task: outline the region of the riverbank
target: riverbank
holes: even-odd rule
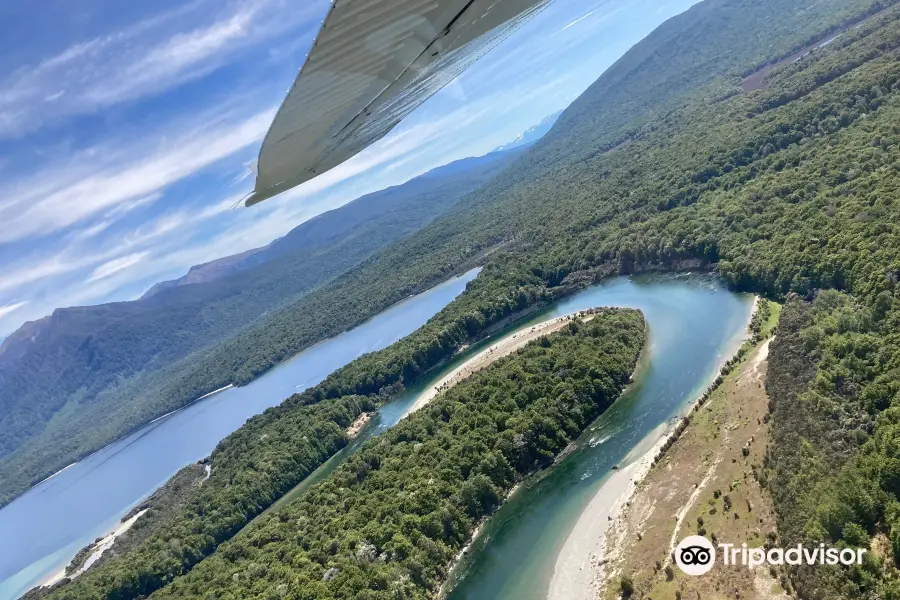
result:
[[[587,558],[580,584],[569,598],[618,598],[620,578],[627,576],[632,579],[637,597],[674,597],[677,591],[687,598],[698,592],[702,598],[726,589],[729,597],[757,598],[761,600],[780,596],[777,583],[768,573],[727,570],[718,570],[703,578],[684,577],[669,565],[671,551],[682,537],[693,534],[717,536],[719,540],[760,545],[775,526],[774,512],[764,490],[754,480],[755,467],[761,463],[766,444],[768,401],[764,387],[767,352],[779,313],[777,306],[759,324],[759,331],[741,348],[739,361],[722,376],[691,413],[690,420],[675,437],[666,441],[662,453],[645,453],[644,461],[650,458],[650,467],[634,484],[632,491],[608,518],[602,536],[603,546]]]
[[[688,577],[670,565],[671,552],[681,538],[698,533],[721,542],[761,546],[776,533],[776,518],[768,492],[755,480],[769,439],[768,422],[768,397],[764,388],[770,338],[760,342],[734,372],[726,378],[688,428],[639,488],[627,510],[612,526],[615,535],[607,577],[598,583],[599,597],[611,600],[619,597],[619,578],[628,575],[640,597],[708,597],[720,594],[754,600],[767,600],[786,597],[779,580],[780,574],[766,569],[754,570],[718,567],[703,577]]]
[[[515,344],[504,345],[504,352],[490,352],[491,348],[486,349],[470,358],[413,399],[410,404],[393,414],[387,423],[383,422],[381,417],[375,428],[366,431],[366,427],[380,412],[362,413],[345,431],[352,442],[364,441],[381,430],[391,427],[410,414],[425,406],[437,396],[440,392],[465,379],[475,372],[484,368],[493,362],[509,354],[528,343],[528,341],[557,330],[576,313],[571,313],[533,325],[541,330],[540,335],[531,335],[530,330],[528,339],[521,335],[525,331],[519,331],[507,337],[502,338],[495,346],[515,337]],[[293,500],[315,483],[320,481],[334,470],[346,457],[346,452],[342,451],[321,465],[315,472],[286,493],[258,516],[252,522]],[[535,312],[535,307],[530,307],[503,320],[504,327],[522,321]],[[442,362],[421,377],[427,378],[429,373],[434,373],[433,378],[446,363]],[[456,351],[454,356],[458,356],[467,350],[470,345],[465,345]],[[500,329],[494,329],[491,333],[496,333]],[[546,308],[542,303],[538,308]],[[387,404],[393,404],[397,399]],[[575,311],[579,313],[587,311]]]
[[[649,434],[628,455],[594,495],[580,516],[558,554],[550,583],[548,597],[555,600],[587,600],[601,597],[611,581],[619,574],[615,566],[623,544],[624,529],[621,524],[631,505],[646,478],[688,426],[692,414],[707,401],[713,392],[721,383],[726,371],[732,370],[738,357],[745,355],[747,348],[746,341],[732,357],[722,363],[709,387],[690,404],[684,416],[673,424],[663,423]],[[744,328],[748,338],[754,334],[751,330],[760,309],[760,298],[755,298]]]
[[[66,466],[50,475],[33,486],[31,487],[36,487],[40,485],[49,481],[67,470],[73,467],[77,464],[77,461]]]
[[[466,285],[477,277],[483,267],[468,261],[455,268],[446,280],[433,282],[422,282],[414,288],[409,296],[398,299],[378,312],[367,316],[357,316],[343,328],[319,334],[300,347],[292,349],[288,356],[282,356],[274,363],[246,380],[237,380],[205,393],[193,399],[175,403],[167,412],[133,422],[130,418],[120,426],[106,428],[102,436],[97,436],[73,450],[66,453],[70,463],[80,463],[111,446],[119,445],[152,425],[158,425],[185,411],[224,393],[244,389],[270,372],[283,368],[298,357],[323,345],[333,344],[353,331],[364,329],[383,314],[401,313],[420,303],[422,298],[435,294],[441,297],[447,289],[458,290],[454,297],[463,291]],[[32,453],[24,455],[16,454],[16,462],[13,466],[0,464],[0,509],[39,485],[32,482],[52,475],[46,468],[53,465],[60,457],[50,457],[44,453],[38,453],[40,462],[30,462]],[[393,339],[388,331],[385,339],[390,339],[389,345],[412,333],[434,315],[429,312],[425,319],[420,322],[417,314],[410,322],[416,326],[408,330],[403,326],[395,329],[405,333]],[[298,392],[297,384],[279,397],[279,402]],[[305,379],[301,389],[313,386],[322,380]],[[347,361],[335,366],[324,377],[358,357],[354,354]],[[380,350],[384,348],[371,346],[370,350]],[[28,463],[21,467],[14,465],[20,462]],[[236,378],[228,377],[221,384]],[[80,430],[72,435],[80,435]],[[60,461],[60,467],[66,463]]]
[[[565,326],[568,322],[577,317],[585,321],[590,321],[593,317],[591,310],[585,310],[543,321],[498,341],[467,360],[437,382],[434,386],[430,387],[419,396],[410,410],[410,414],[424,407],[442,392],[450,388],[500,359],[513,353],[533,341],[543,336],[549,335]]]
[[[359,416],[346,430],[346,434],[351,441],[357,438],[365,426],[372,418],[377,413],[373,412],[362,412]]]
[[[136,432],[132,431],[92,452],[86,456],[66,466],[31,486],[29,489],[34,489],[49,481],[83,461],[87,460],[100,453],[112,446],[125,440]],[[234,388],[234,384],[229,384],[206,394],[194,400],[189,404],[177,409],[168,412],[155,418],[144,425],[141,428],[154,424],[164,419],[182,411],[202,401],[227,390]]]
[[[535,324],[500,340],[469,359],[444,377],[436,384],[421,394],[409,412],[411,413],[425,406],[440,394],[500,359],[513,353],[531,342],[560,330],[573,320],[578,319],[585,323],[591,321],[600,307],[595,307],[552,318]],[[444,599],[451,590],[448,586],[453,584],[452,574],[478,539],[492,514],[482,516],[468,540],[450,563],[447,572],[452,575],[446,578],[438,590],[436,596],[438,600]],[[645,337],[641,350],[638,355],[630,381],[634,381],[636,373],[645,364],[646,348],[649,341],[649,331],[645,329]],[[573,441],[556,456],[549,468],[555,467],[558,463],[572,452],[577,444]],[[524,480],[516,484],[498,502],[497,509],[510,500],[523,485]],[[536,472],[531,472],[526,476],[526,480],[534,476]],[[645,328],[650,327],[645,320]]]
[[[116,529],[95,541],[88,549],[90,553],[81,564],[72,569],[74,562],[53,574],[40,583],[38,587],[45,588],[51,587],[64,579],[75,579],[89,569],[100,559],[104,552],[110,549],[118,537],[128,531],[143,514],[147,512],[147,508],[136,513],[126,520],[120,523]]]
[[[124,515],[150,495],[182,468],[210,455],[219,443],[253,417],[282,402],[297,392],[296,386],[312,387],[359,356],[361,351],[372,352],[380,350],[415,331],[462,293],[477,273],[471,272],[460,278],[455,278],[411,299],[393,306],[352,330],[327,339],[309,348],[246,385],[227,389],[166,417],[89,457],[0,510],[0,527],[7,543],[0,551],[0,600],[14,600],[65,566],[79,549],[111,529],[111,518]],[[117,541],[116,548],[143,528],[135,527]],[[213,465],[211,483],[214,479],[217,466]],[[91,571],[104,567],[96,563]],[[109,558],[115,547],[100,563]]]
[[[229,384],[219,388],[203,395],[183,406],[174,410],[173,410],[151,420],[147,425],[153,424],[190,407],[193,405],[220,393],[236,387],[234,384]]]
[[[412,413],[427,405],[442,392],[447,390],[500,359],[509,355],[535,340],[559,330],[576,317],[589,322],[593,317],[593,308],[550,319],[533,325],[527,329],[515,333],[486,348],[460,365],[419,396],[410,411]],[[467,553],[478,538],[489,516],[485,516],[476,527],[467,542],[461,549],[449,567],[448,572],[452,572]],[[448,578],[438,591],[437,598],[444,598],[448,592],[446,585],[453,578]],[[521,486],[521,482],[510,489],[509,493],[501,500],[501,504],[509,500]],[[554,465],[562,457],[571,451],[571,443],[554,461]],[[637,361],[640,365],[643,350]]]

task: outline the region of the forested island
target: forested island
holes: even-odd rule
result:
[[[344,431],[361,412],[370,410],[504,318],[613,274],[675,269],[685,264],[713,267],[735,290],[751,291],[786,301],[766,383],[773,401],[773,444],[765,465],[784,546],[803,541],[878,547],[863,566],[791,570],[792,586],[805,598],[900,598],[900,489],[896,451],[900,363],[900,8],[887,1],[707,0],[663,25],[630,51],[565,112],[547,138],[502,173],[414,235],[392,244],[349,272],[203,355],[146,380],[137,397],[191,398],[226,384],[247,381],[330,331],[342,329],[470,265],[485,264],[466,292],[414,334],[382,351],[363,356],[315,387],[262,414],[222,442],[212,457],[212,476],[185,511],[132,553],[123,554],[50,595],[61,598],[134,598],[156,589],[159,596],[192,596],[213,588],[220,597],[386,597],[401,561],[400,597],[426,597],[476,523],[535,462],[493,464],[482,430],[497,423],[461,421],[460,439],[473,439],[471,464],[447,454],[448,473],[433,467],[428,475],[445,494],[435,496],[429,510],[402,523],[363,525],[357,519],[407,511],[405,492],[424,491],[421,471],[396,469],[419,442],[422,461],[455,448],[452,416],[441,407],[466,406],[496,370],[499,387],[517,358],[490,369],[372,444],[325,482],[231,542],[240,528],[345,443]],[[506,403],[487,404],[500,420],[538,419],[553,432],[541,456],[547,460],[584,422],[562,425],[562,415],[534,412],[510,393]],[[743,86],[745,79],[769,68],[761,83]],[[599,322],[568,334],[576,341]],[[801,51],[800,58],[768,68]]]
[[[314,598],[340,587],[339,597],[354,598],[363,591],[395,586],[404,597],[426,597],[445,576],[452,558],[469,539],[478,521],[490,513],[517,482],[536,469],[547,466],[585,427],[614,402],[632,375],[645,338],[645,325],[639,311],[603,308],[590,315],[589,320],[573,319],[559,331],[538,339],[452,388],[382,436],[371,440],[325,481],[313,487],[298,500],[267,515],[202,563],[205,575],[195,569],[197,583],[185,580],[182,588],[164,588],[161,592],[192,598],[211,590],[209,577],[222,578],[216,586],[223,591],[238,581],[248,589],[234,592],[239,598],[295,584],[267,566],[301,535],[305,556],[295,558],[305,571],[302,586]],[[228,535],[233,535],[236,521],[217,513],[226,506],[238,506],[227,490],[206,483],[175,518],[169,517],[134,550],[59,588],[53,597],[72,598],[142,596],[160,589]],[[257,474],[245,466],[242,473],[213,473],[209,481],[229,481],[228,489],[247,489],[248,478]],[[343,426],[349,425],[344,412],[328,411],[330,400],[305,410],[306,420],[319,411]],[[311,440],[325,432],[303,427],[301,423],[281,423],[298,440]],[[347,398],[334,405],[352,406],[357,399]],[[344,431],[335,426],[332,431],[340,438]],[[218,449],[213,459],[216,465],[222,453]],[[234,567],[242,569],[242,575],[233,576]],[[312,455],[306,464],[322,459]]]

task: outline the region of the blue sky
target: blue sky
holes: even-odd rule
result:
[[[133,2],[114,0],[14,0],[0,5],[0,338],[57,307],[134,299],[157,281],[182,275],[191,265],[263,245],[316,214],[341,205],[365,193],[399,183],[449,161],[488,152],[572,101],[624,52],[664,20],[687,9],[695,0],[559,0],[408,118],[392,134],[342,166],[294,190],[251,209],[231,209],[252,187],[251,164],[277,107],[292,82],[329,6],[328,0],[208,0]]]

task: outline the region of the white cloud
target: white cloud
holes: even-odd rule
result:
[[[6,267],[0,275],[0,292],[26,293],[41,282],[75,274],[86,269],[93,269],[87,282],[104,279],[124,269],[109,270],[121,264],[123,259],[138,256],[144,258],[154,251],[160,254],[168,252],[169,246],[184,250],[183,235],[172,235],[189,227],[196,229],[204,221],[219,216],[233,208],[244,195],[235,193],[213,204],[193,211],[183,210],[163,214],[122,235],[113,244],[86,251],[83,244],[109,227],[111,221],[104,221],[76,230],[66,238],[67,245],[48,255],[30,256]],[[231,252],[242,243],[239,226],[227,243],[201,251],[194,247],[194,256],[209,260]],[[140,279],[177,268],[188,268],[193,262],[172,264],[154,260],[132,279]],[[80,281],[74,282],[79,288],[78,300],[83,301],[100,298],[104,290],[84,288]],[[245,236],[246,241],[260,239],[255,236]]]
[[[79,260],[64,254],[56,254],[42,260],[36,261],[29,261],[18,266],[7,265],[0,277],[0,292],[12,290],[28,285],[47,278],[71,272],[90,262],[83,258]]]
[[[105,263],[94,269],[91,275],[87,281],[89,283],[106,278],[129,268],[141,262],[149,253],[147,252],[140,252],[124,256]]]
[[[81,242],[94,237],[102,233],[114,224],[112,220],[104,220],[80,229],[76,229],[68,235],[68,239],[72,241]]]
[[[0,319],[23,307],[29,303],[28,301],[19,301],[0,306]]]
[[[250,27],[259,10],[258,2],[221,20],[187,33],[179,33],[157,46],[147,49],[144,55],[135,57],[133,62],[120,65],[118,76],[101,82],[98,86],[83,90],[86,102],[101,107],[132,99],[137,96],[160,91],[205,74],[222,63],[223,51],[227,48],[241,43],[250,33]]]
[[[241,56],[241,51],[282,34],[304,23],[322,11],[325,5],[321,0],[305,3],[300,7],[282,0],[253,0],[229,3],[224,11],[219,3],[208,0],[196,2],[136,24],[124,30],[73,45],[59,54],[34,65],[27,65],[0,79],[0,138],[21,135],[70,116],[90,113],[123,102],[161,93],[210,73]]]
[[[264,134],[274,115],[274,109],[267,109],[235,122],[222,122],[184,134],[159,147],[131,147],[126,153],[118,152],[109,159],[104,159],[103,152],[95,149],[86,152],[67,168],[46,167],[43,172],[30,174],[26,181],[19,181],[0,189],[0,198],[15,199],[0,208],[0,213],[4,226],[0,231],[0,243],[7,243],[36,235],[45,235],[74,224],[105,210],[120,208],[124,205],[137,206],[153,200],[155,195],[167,186],[187,177],[238,151],[258,142]],[[38,188],[29,190],[30,181],[41,182]]]
[[[163,193],[158,191],[147,195],[119,203],[106,213],[103,218],[110,219],[114,219],[122,216],[134,210],[154,203],[163,197]]]
[[[564,31],[584,20],[588,18],[600,9],[596,9],[589,12],[577,19],[569,23],[558,31],[557,33]]]

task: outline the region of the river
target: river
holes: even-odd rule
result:
[[[523,484],[493,516],[454,573],[447,600],[544,600],[547,596],[557,557],[588,503],[602,490],[613,469],[639,456],[661,436],[670,420],[686,411],[691,402],[711,383],[722,364],[737,350],[745,337],[745,329],[752,307],[752,296],[733,294],[711,276],[678,276],[623,277],[588,289],[558,304],[548,313],[535,316],[534,322],[598,305],[630,307],[642,310],[650,328],[649,346],[635,380],[626,393],[581,436],[575,450],[554,467]]]
[[[638,457],[664,434],[668,424],[708,387],[725,361],[743,344],[753,302],[752,296],[730,293],[715,276],[677,274],[616,278],[586,289],[496,333],[493,337],[473,346],[419,384],[411,387],[380,410],[352,442],[272,507],[276,508],[327,476],[352,453],[407,415],[420,395],[454,369],[487,346],[548,319],[599,306],[615,306],[641,309],[649,325],[649,341],[635,380],[624,395],[579,438],[576,450],[553,468],[525,483],[492,518],[454,575],[455,588],[447,595],[453,600],[545,600],[558,554],[584,509],[612,472],[611,467]]]
[[[160,419],[64,470],[33,488],[0,510],[0,600],[13,600],[66,565],[80,548],[116,528],[122,516],[184,466],[209,455],[218,442],[243,424],[248,418],[321,381],[330,373],[361,355],[383,348],[414,331],[453,300],[478,273],[476,269],[393,306],[357,327],[313,346],[243,387],[228,389]]]
[[[510,326],[471,348],[379,410],[356,439],[275,505],[284,503],[333,471],[351,453],[407,415],[421,393],[487,345],[541,321],[601,305],[642,309],[650,328],[650,339],[637,379],[628,392],[581,437],[576,450],[555,467],[528,482],[495,514],[457,571],[450,599],[545,599],[557,555],[586,505],[602,486],[612,466],[646,445],[709,384],[720,366],[742,343],[753,297],[731,293],[715,278],[708,275],[654,275],[616,278],[588,288]],[[472,272],[391,308],[358,328],[313,347],[245,387],[228,390],[164,419],[45,482],[0,511],[0,531],[17,531],[13,543],[31,558],[16,561],[17,551],[9,544],[0,551],[0,577],[9,564],[23,565],[0,585],[0,600],[14,598],[65,564],[81,546],[114,528],[121,516],[181,467],[208,454],[217,442],[249,417],[282,400],[286,395],[320,381],[331,371],[363,353],[381,348],[412,331],[453,299],[476,273]],[[228,425],[217,425],[219,413],[234,414]],[[89,526],[79,512],[86,509],[92,517]],[[53,530],[54,525],[70,531],[67,537]],[[16,514],[27,522],[13,523]],[[205,442],[196,444],[193,436],[202,437]],[[4,514],[19,505],[15,514]]]

